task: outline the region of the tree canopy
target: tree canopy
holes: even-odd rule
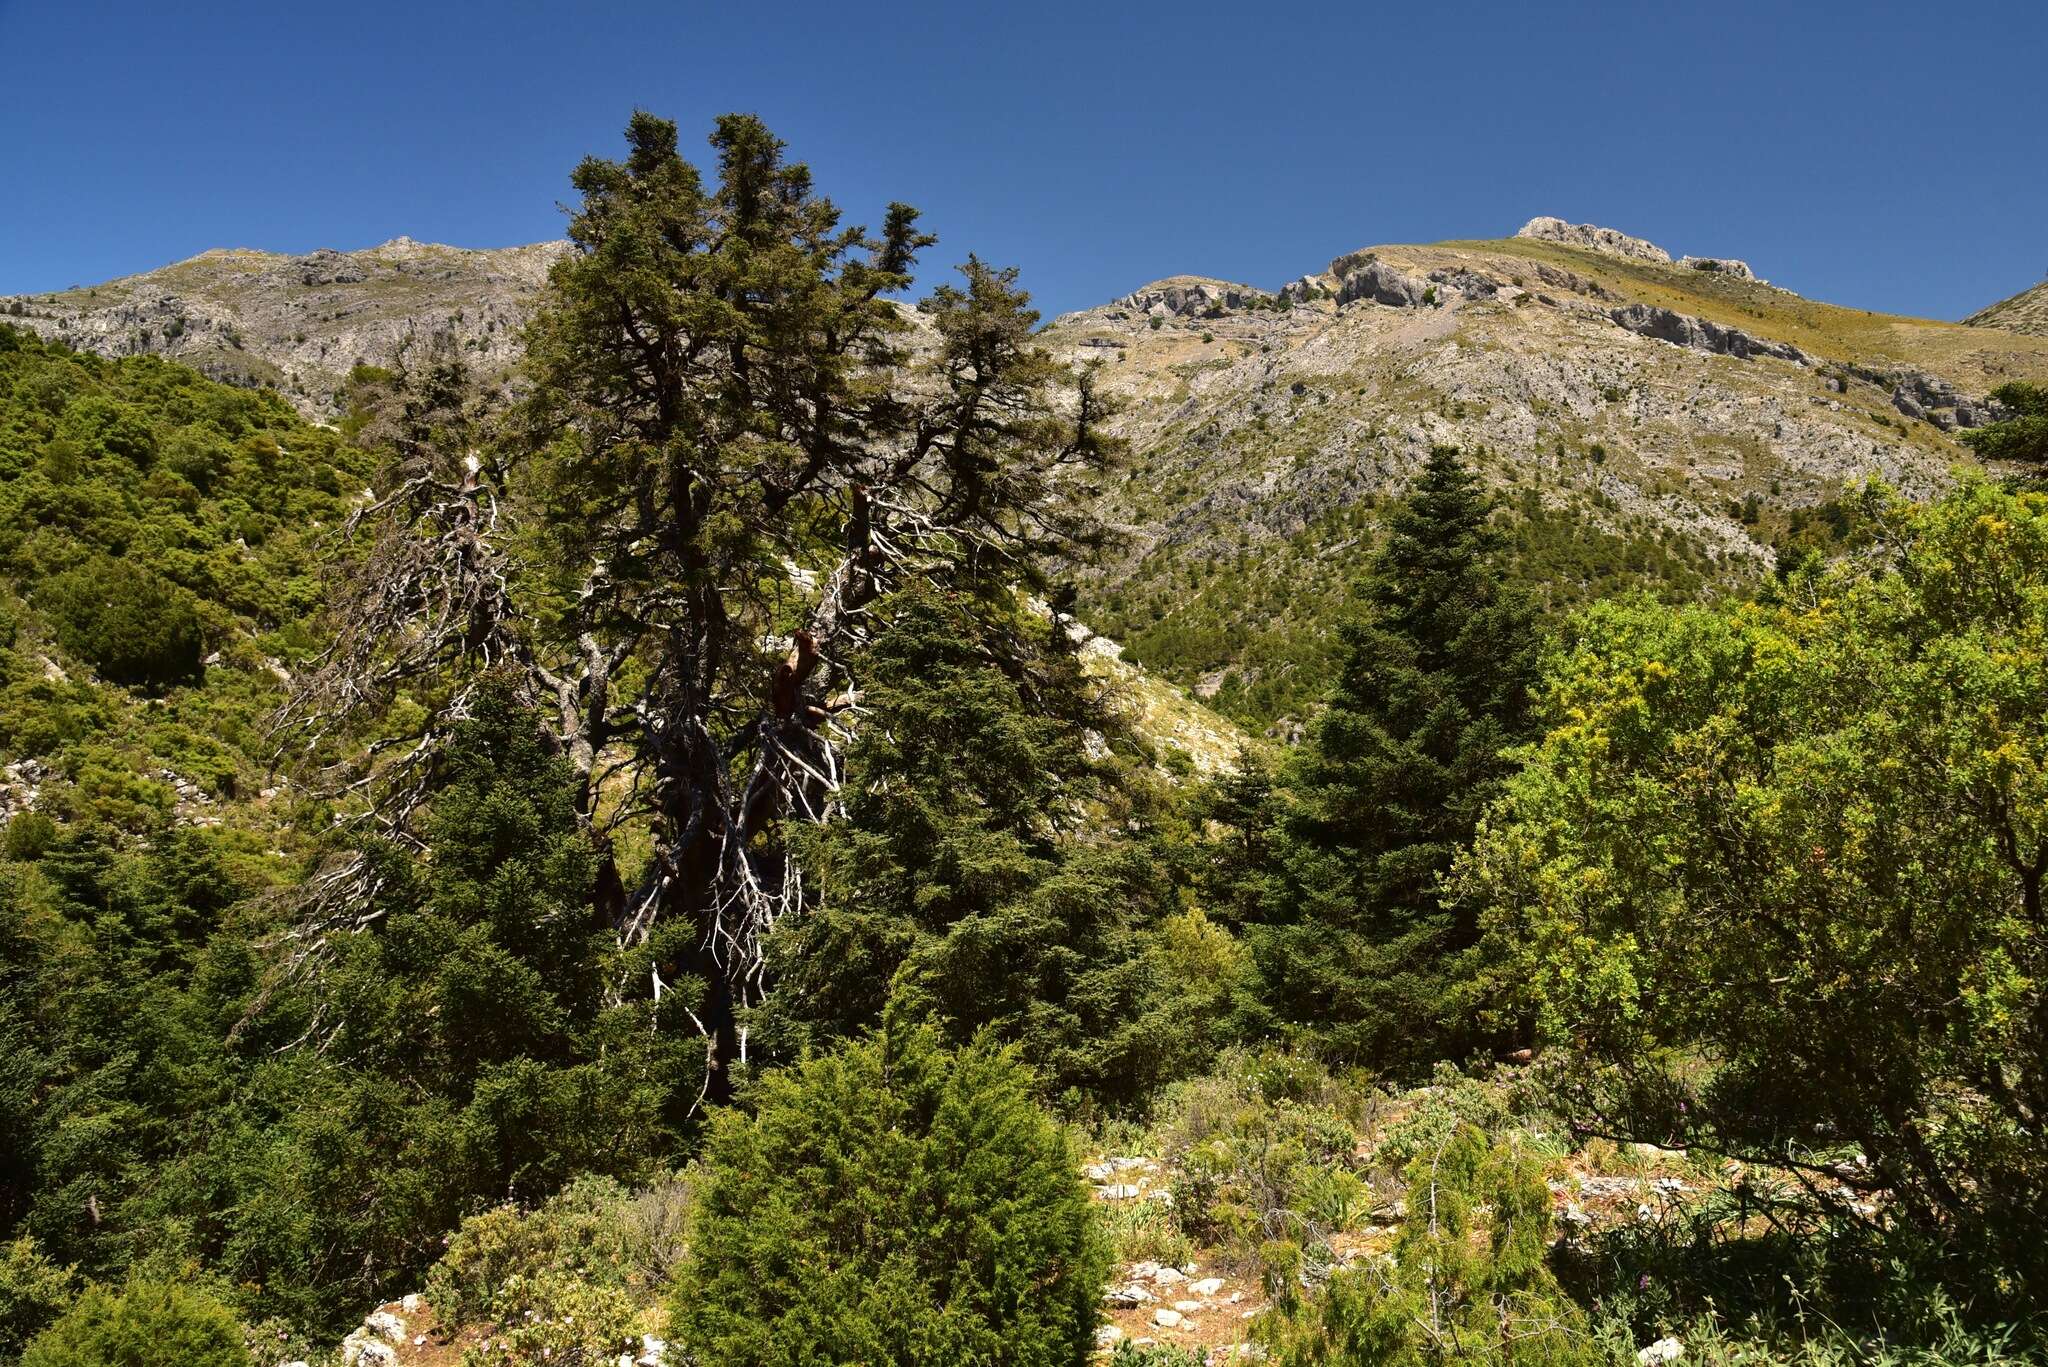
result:
[[[309,735],[335,715],[379,715],[400,687],[442,679],[408,743],[353,783],[368,786],[376,818],[403,827],[418,804],[419,781],[489,670],[513,668],[583,784],[578,804],[601,854],[595,899],[628,944],[650,946],[645,972],[655,993],[682,992],[708,1041],[707,1094],[726,1097],[740,1049],[739,1008],[760,999],[767,931],[801,904],[803,881],[777,829],[785,816],[820,821],[835,812],[843,778],[834,715],[859,705],[849,662],[877,628],[886,592],[909,582],[1032,581],[1043,553],[1085,545],[1071,483],[1110,456],[1091,382],[1060,367],[1032,339],[1033,314],[1013,275],[969,258],[960,285],[938,288],[912,312],[892,301],[929,239],[905,205],[890,206],[879,234],[847,225],[756,118],[726,116],[710,137],[719,176],[709,185],[678,151],[674,124],[640,113],[628,125],[626,160],[586,159],[572,179],[583,199],[527,340],[531,388],[506,430],[484,445],[462,424],[428,425],[385,474],[357,592],[341,606],[339,645],[299,704]],[[627,889],[612,859],[610,832],[636,821],[654,831],[652,855]],[[358,861],[325,882],[331,915],[360,914],[367,868]]]
[[[1474,974],[1467,957],[1479,939],[1473,908],[1444,905],[1439,883],[1513,766],[1508,748],[1530,735],[1528,693],[1535,676],[1537,636],[1530,604],[1505,584],[1500,562],[1504,539],[1491,520],[1492,504],[1453,450],[1437,448],[1388,519],[1387,536],[1359,590],[1359,615],[1341,630],[1341,667],[1326,704],[1283,776],[1278,840],[1270,850],[1281,880],[1266,889],[1265,926],[1253,938],[1272,1003],[1284,1017],[1307,1023],[1339,1056],[1380,1066],[1412,1067],[1464,1052],[1475,1040],[1466,1012],[1451,1001]]]
[[[1673,611],[1634,601],[1591,609],[1549,663],[1541,711],[1550,728],[1492,816],[1464,875],[1467,888],[1490,903],[1498,942],[1555,1036],[1599,1064],[1573,1081],[1586,1124],[1662,1144],[1696,1144],[1797,1173],[1807,1201],[1853,1223],[1874,1218],[1876,1198],[1956,1255],[2038,1272],[2048,1163],[2034,1139],[2048,1096],[2042,879],[2048,863],[2048,497],[1975,482],[1922,513],[1896,502],[1884,511],[1884,558],[1796,575],[1770,603]]]

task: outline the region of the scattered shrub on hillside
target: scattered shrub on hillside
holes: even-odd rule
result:
[[[1330,1237],[1364,1224],[1377,1202],[1357,1156],[1371,1101],[1359,1078],[1342,1085],[1315,1061],[1296,1055],[1226,1050],[1214,1074],[1177,1085],[1166,1096],[1158,1129],[1176,1174],[1172,1206],[1177,1224],[1191,1239],[1216,1246],[1225,1264],[1246,1272],[1259,1272],[1280,1295],[1307,1269],[1312,1277],[1331,1262]]]
[[[990,1360],[1023,1367],[1070,1367],[1090,1352],[1107,1261],[1066,1136],[1032,1101],[1032,1081],[1013,1053],[980,1041],[950,1052],[904,995],[892,999],[880,1032],[761,1079],[752,1117],[733,1110],[715,1117],[706,1151],[692,1262],[672,1307],[674,1333],[698,1360],[723,1366],[868,1361],[914,1367]]]
[[[72,1308],[29,1344],[21,1359],[21,1367],[237,1367],[252,1367],[253,1360],[244,1343],[241,1328],[227,1309],[201,1292],[173,1284],[137,1281],[118,1291],[102,1286],[89,1287]]]
[[[199,671],[202,642],[201,623],[191,594],[152,572],[123,559],[100,555],[51,579],[35,592],[36,605],[49,617],[59,640],[70,653],[90,663],[103,678],[121,684],[158,689],[189,680]]]
[[[1598,1360],[1582,1313],[1560,1290],[1546,1263],[1552,1228],[1550,1196],[1538,1164],[1506,1143],[1491,1144],[1478,1129],[1466,1126],[1430,1152],[1417,1155],[1407,1170],[1407,1215],[1390,1257],[1336,1273],[1320,1296],[1283,1300],[1259,1330],[1279,1367],[1319,1367],[1333,1363],[1371,1363],[1378,1367],[1485,1367],[1511,1363],[1523,1367],[1589,1367]]]
[[[1158,1343],[1139,1344],[1124,1339],[1117,1344],[1109,1361],[1109,1367],[1205,1367],[1209,1359],[1200,1349]]]

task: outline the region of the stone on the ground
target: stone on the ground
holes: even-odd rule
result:
[[[376,1310],[365,1317],[364,1326],[391,1344],[396,1345],[404,1343],[407,1337],[405,1322],[398,1314],[385,1310]]]

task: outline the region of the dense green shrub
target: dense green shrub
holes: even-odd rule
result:
[[[112,682],[150,688],[162,688],[189,680],[198,671],[202,646],[201,626],[192,595],[151,572],[120,558],[97,557],[44,583],[35,593],[35,604],[50,618],[60,643]]]
[[[447,1251],[427,1276],[424,1293],[437,1312],[451,1321],[477,1319],[489,1314],[513,1284],[561,1275],[596,1284],[623,1286],[629,1281],[631,1259],[625,1213],[629,1203],[625,1190],[609,1179],[584,1177],[529,1212],[507,1204],[467,1218],[449,1239]]]
[[[0,1248],[0,1362],[10,1361],[19,1354],[26,1343],[69,1306],[76,1292],[76,1276],[41,1254],[33,1240],[23,1236]]]
[[[600,1177],[578,1180],[531,1212],[504,1205],[465,1220],[426,1279],[425,1297],[444,1324],[489,1325],[488,1342],[465,1351],[466,1367],[511,1367],[562,1361],[609,1361],[635,1344],[636,1300],[653,1290],[648,1273],[655,1259],[639,1238],[633,1200],[619,1184]]]
[[[226,1308],[200,1292],[173,1284],[137,1281],[118,1291],[101,1286],[90,1287],[70,1310],[34,1340],[23,1355],[20,1367],[217,1367],[251,1367],[253,1360],[244,1343],[241,1328]]]
[[[879,1033],[761,1079],[753,1116],[731,1111],[716,1118],[707,1144],[691,1268],[673,1304],[673,1325],[688,1352],[724,1367],[868,1362],[935,1366],[972,1362],[1070,1367],[1091,1349],[1106,1261],[1066,1136],[1031,1100],[1032,1081],[1012,1053],[979,1041],[953,1053],[900,996]]]
[[[1992,397],[2005,405],[2011,414],[2005,420],[1962,433],[1960,437],[1984,459],[2013,462],[2022,466],[2028,477],[2039,479],[2048,464],[2048,387],[2016,380],[1993,390]]]
[[[1706,1149],[1803,1172],[1796,1204],[1825,1211],[1843,1228],[1910,1238],[1983,1270],[1994,1293],[2048,1276],[2048,1149],[2038,1123],[2048,1088],[2048,923],[2042,912],[2048,828],[2048,495],[2010,492],[1977,480],[1930,508],[1880,507],[1882,559],[1794,574],[1766,605],[1675,611],[1638,602],[1595,607],[1547,666],[1547,734],[1493,816],[1469,868],[1470,888],[1492,904],[1499,948],[1555,1036],[1583,1047],[1588,1060],[1560,1077],[1577,1119],[1600,1132]]]

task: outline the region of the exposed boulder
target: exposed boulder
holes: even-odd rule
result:
[[[1423,305],[1431,287],[1427,282],[1404,273],[1382,261],[1373,253],[1341,257],[1331,268],[1341,281],[1338,298],[1340,305],[1363,299],[1398,307],[1415,307]]]
[[[1217,316],[1224,311],[1244,308],[1269,297],[1264,292],[1245,286],[1180,276],[1152,283],[1116,301],[1117,305],[1142,314],[1183,317]]]
[[[1613,309],[1608,316],[1625,330],[1692,349],[1746,359],[1763,356],[1787,360],[1803,365],[1812,365],[1812,359],[1795,346],[1758,338],[1737,329],[1667,309],[1639,304]]]
[[[1502,287],[1501,281],[1463,267],[1457,268],[1440,268],[1430,273],[1429,280],[1438,286],[1440,295],[1446,291],[1454,291],[1468,298],[1488,298],[1497,294]]]
[[[1293,304],[1303,304],[1333,297],[1336,293],[1335,284],[1328,276],[1306,275],[1282,287],[1279,296]]]
[[[1944,430],[1980,427],[2010,416],[2004,405],[1988,397],[1971,397],[1960,392],[1947,380],[1914,369],[1901,369],[1888,372],[1862,371],[1861,376],[1890,389],[1893,406],[1904,416],[1930,423]]]
[[[1598,251],[1611,255],[1663,264],[1672,263],[1669,254],[1651,242],[1612,229],[1589,224],[1571,224],[1555,217],[1539,216],[1530,220],[1514,235],[1518,238],[1542,240]]]

